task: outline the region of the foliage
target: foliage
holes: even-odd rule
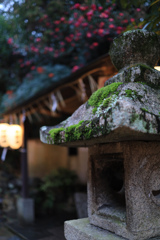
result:
[[[139,23],[139,26],[144,26],[145,28],[146,29],[150,31],[154,31],[158,34],[160,34],[160,0],[133,0],[127,1],[129,0],[124,0],[118,1],[120,0],[114,0],[115,3],[120,4],[120,6],[124,9],[130,9],[135,7],[143,9],[142,5],[143,6],[147,9],[144,10],[148,13],[143,16],[142,15],[142,20],[144,20]],[[133,26],[131,25],[126,29],[132,29]]]
[[[2,11],[2,17],[9,28],[12,24],[12,30],[9,34],[1,33],[4,37],[4,42],[1,47],[8,50],[7,54],[2,55],[2,62],[7,63],[4,67],[0,65],[1,80],[5,86],[1,88],[1,94],[6,93],[2,100],[5,104],[5,108],[15,101],[23,100],[27,96],[32,95],[25,92],[30,89],[33,94],[40,90],[38,85],[48,86],[51,79],[54,81],[55,78],[59,79],[64,78],[53,66],[60,65],[69,69],[67,73],[76,71],[80,68],[99,56],[107,52],[111,41],[117,35],[126,30],[128,24],[132,24],[136,29],[140,18],[141,8],[124,11],[117,5],[113,4],[111,0],[103,1],[94,1],[97,3],[89,5],[90,1],[85,4],[83,0],[73,4],[69,1],[55,1],[51,0],[47,1],[42,0],[16,1],[7,4],[9,7]],[[20,85],[20,91],[16,92]],[[9,62],[5,61],[7,56]],[[27,87],[25,88],[25,83]]]
[[[75,189],[77,177],[75,173],[74,172],[64,168],[60,168],[52,171],[49,175],[45,177],[39,187],[39,190],[34,197],[35,199],[35,204],[39,207],[45,212],[48,212],[53,213],[53,211],[67,203],[68,199],[73,195]]]

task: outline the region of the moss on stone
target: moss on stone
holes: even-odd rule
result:
[[[72,125],[66,128],[65,129],[65,140],[68,141],[74,141],[81,138],[81,134],[82,134],[80,130],[80,126],[81,127],[83,122],[85,121],[83,120],[81,121],[77,124]]]
[[[142,111],[150,113],[149,112],[147,109],[143,108],[141,108]]]
[[[128,98],[132,98],[134,100],[138,99],[141,103],[143,101],[141,100],[143,96],[139,95],[137,91],[136,90],[128,89],[126,90],[125,91],[126,95]]]
[[[115,91],[117,95],[119,93],[115,90],[117,90],[118,86],[122,84],[122,82],[117,82],[113,83],[107,86],[103,87],[92,94],[92,95],[88,101],[88,105],[94,107],[93,112],[95,115],[95,111],[96,113],[98,107],[103,103],[104,99],[105,99],[110,95],[115,93]],[[111,99],[110,97],[107,101],[106,99],[106,105]]]
[[[64,129],[63,127],[59,128],[55,128],[50,130],[49,132],[50,136],[53,140],[55,142],[57,142],[59,139],[59,133],[65,130]]]

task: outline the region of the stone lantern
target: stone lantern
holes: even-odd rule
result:
[[[114,40],[110,50],[110,55],[114,65],[119,71],[119,73],[107,81],[104,87],[96,91],[84,105],[74,112],[72,116],[57,126],[53,127],[42,127],[40,131],[41,139],[44,143],[57,144],[65,146],[84,146],[89,147],[88,177],[88,211],[89,219],[82,219],[69,221],[65,223],[65,236],[67,240],[114,240],[127,239],[131,240],[156,239],[160,239],[160,205],[160,73],[153,68],[160,57],[160,38],[154,33],[141,30],[135,30],[124,33]]]

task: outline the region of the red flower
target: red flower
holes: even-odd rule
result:
[[[59,32],[60,29],[59,28],[55,28],[55,32]]]
[[[13,43],[13,39],[12,38],[8,38],[7,42],[8,44],[12,44]]]
[[[124,16],[124,13],[119,13],[119,16]]]
[[[40,42],[41,40],[41,38],[36,38],[36,42]]]
[[[137,8],[136,11],[139,12],[142,10],[139,8]]]
[[[37,67],[37,72],[39,73],[43,73],[44,71],[45,70],[41,67]]]
[[[6,94],[10,95],[11,94],[13,93],[13,90],[7,90]]]
[[[130,21],[133,22],[136,20],[133,18],[131,18]]]
[[[99,27],[99,28],[103,28],[105,24],[104,22],[100,22]]]
[[[110,28],[112,29],[116,27],[115,26],[114,24],[110,24],[109,27]]]
[[[35,66],[33,66],[32,65],[31,70],[35,70]]]
[[[87,24],[89,23],[86,22],[82,23],[83,28],[84,27],[87,27],[89,25]]]
[[[93,42],[92,46],[95,47],[99,45],[98,42]]]
[[[100,29],[99,28],[98,33],[100,36],[103,35],[104,31],[104,29]]]
[[[126,19],[121,22],[123,23],[128,23],[128,20]]]
[[[57,20],[53,22],[57,25],[61,23],[59,22],[61,21]]]
[[[72,72],[74,72],[78,70],[79,68],[80,67],[76,65],[76,67],[75,65],[72,69]]]
[[[91,7],[93,11],[96,11],[96,5],[94,4],[92,4]]]
[[[78,8],[82,11],[86,11],[88,8],[88,6],[81,6]]]
[[[60,51],[61,52],[65,52],[65,48],[61,48]]]
[[[69,37],[65,37],[65,39],[67,42],[71,42],[73,40]]]
[[[51,78],[55,75],[53,73],[49,73],[48,76],[50,78]]]
[[[23,62],[21,65],[20,63],[20,67],[23,68],[24,66]]]
[[[26,63],[26,66],[28,66],[32,63],[30,61],[26,61],[25,65]]]

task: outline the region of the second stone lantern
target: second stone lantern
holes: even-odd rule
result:
[[[58,144],[68,146],[84,146],[89,147],[88,188],[88,210],[89,220],[82,219],[65,222],[65,236],[67,240],[114,240],[127,239],[131,240],[156,239],[160,239],[160,205],[160,73],[153,68],[160,57],[160,38],[154,33],[141,30],[135,30],[124,33],[114,40],[110,50],[110,55],[114,65],[119,70],[118,74],[107,81],[104,87],[93,93],[89,100],[74,112],[72,116],[57,126],[53,127],[42,127],[40,131],[41,141],[51,144]]]

